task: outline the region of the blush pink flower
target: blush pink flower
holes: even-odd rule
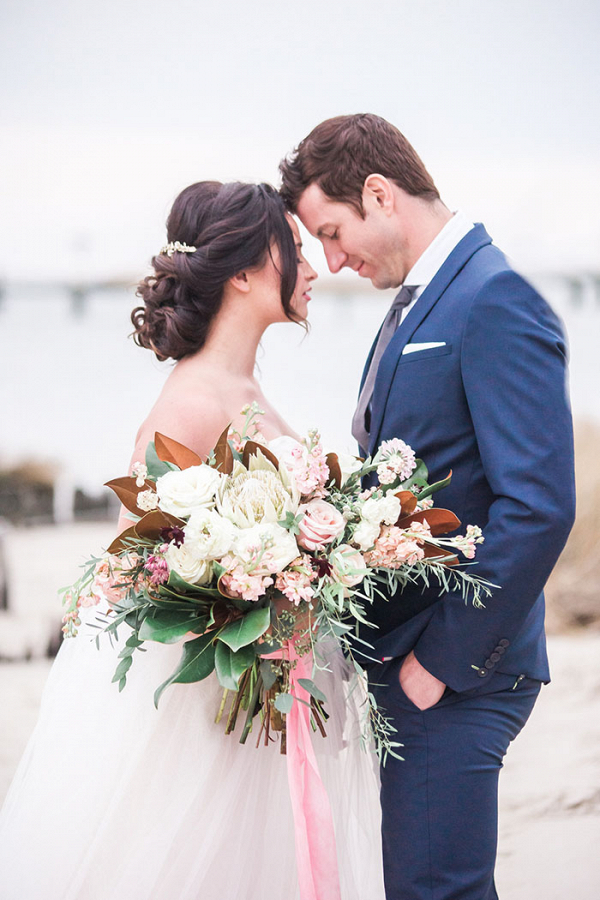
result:
[[[131,563],[117,556],[108,556],[97,565],[91,590],[94,595],[101,594],[111,606],[120,602],[128,586],[128,574]],[[127,562],[127,567],[123,564]]]
[[[368,564],[373,567],[398,568],[405,564],[412,565],[424,558],[423,542],[432,535],[426,523],[412,523],[409,529],[402,529],[395,526],[383,526],[372,550],[367,553],[365,558]]]
[[[145,568],[149,574],[149,582],[153,585],[158,585],[166,583],[169,577],[169,569],[168,564],[164,556],[160,554],[151,554],[146,561]]]
[[[236,595],[245,600],[255,602],[266,593],[267,588],[273,584],[274,580],[269,576],[247,572],[242,564],[235,564],[227,573],[223,575],[221,581],[223,585],[231,594]],[[221,561],[226,564],[227,556]]]
[[[467,559],[474,559],[476,551],[476,544],[483,543],[484,539],[481,529],[478,526],[468,525],[466,531],[466,535],[455,538],[453,545],[462,552]]]
[[[314,596],[314,589],[310,586],[315,577],[315,574],[311,570],[310,575],[303,571],[288,569],[276,576],[275,587],[291,601],[297,605],[302,601],[310,602]]]
[[[347,544],[342,544],[335,548],[331,555],[332,573],[334,580],[340,583],[346,587],[351,587],[355,586],[361,582],[365,576],[366,572],[366,566],[364,557],[359,551]]]
[[[415,454],[412,448],[403,441],[397,438],[382,442],[379,452],[380,463],[377,469],[380,484],[391,484],[397,479],[401,482],[409,478],[416,466]]]
[[[299,533],[297,539],[298,544],[305,549],[313,551],[322,548],[336,540],[344,531],[346,524],[342,514],[331,504],[321,499],[315,499],[300,507],[299,512],[303,514],[299,524]]]

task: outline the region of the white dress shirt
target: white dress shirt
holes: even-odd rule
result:
[[[462,211],[457,211],[447,223],[422,254],[407,275],[403,284],[412,286],[417,285],[417,289],[410,304],[402,310],[401,323],[413,307],[420,296],[444,263],[450,254],[462,239],[474,226]]]

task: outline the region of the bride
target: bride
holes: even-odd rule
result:
[[[274,900],[298,899],[293,821],[285,763],[277,745],[256,749],[250,741],[244,746],[213,722],[222,692],[214,674],[201,683],[172,685],[155,710],[152,692],[176,667],[181,647],[148,643],[146,652],[138,654],[122,694],[111,681],[119,648],[102,641],[98,651],[93,640],[94,608],[83,621],[78,638],[63,643],[45,688],[39,720],[16,774],[0,818],[0,894],[4,900],[257,900],[268,894]],[[271,186],[204,182],[189,186],[176,199],[167,224],[167,246],[153,259],[154,271],[137,289],[144,305],[132,312],[136,343],[176,363],[138,435],[132,462],[143,460],[146,446],[158,430],[206,456],[229,421],[239,428],[243,406],[256,402],[263,411],[260,430],[267,441],[293,432],[263,394],[254,374],[257,347],[266,328],[274,322],[305,322],[314,272],[303,256],[298,228]],[[328,698],[327,738],[312,736],[318,764],[331,804],[336,835],[340,890],[314,900],[383,900],[378,789],[375,759],[360,748],[358,703],[349,692],[347,670],[339,650],[317,679]]]

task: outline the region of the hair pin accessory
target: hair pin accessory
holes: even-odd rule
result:
[[[161,249],[160,253],[172,257],[174,252],[191,253],[196,252],[197,248],[178,241],[169,243]]]

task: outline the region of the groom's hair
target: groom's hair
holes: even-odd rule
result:
[[[279,166],[282,178],[281,195],[290,212],[296,212],[301,195],[314,182],[332,200],[349,204],[363,217],[362,195],[365,178],[374,173],[382,175],[394,182],[409,194],[433,201],[440,196],[435,184],[415,150],[400,131],[384,119],[372,114],[356,114],[331,118],[319,124]]]

